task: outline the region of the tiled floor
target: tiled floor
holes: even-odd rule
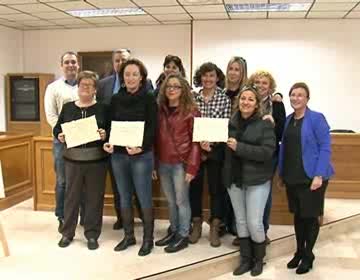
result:
[[[57,224],[52,212],[32,212],[32,199],[0,213],[0,217],[8,239],[11,256],[7,258],[2,258],[2,251],[0,247],[0,279],[20,279],[53,280],[60,279],[79,280],[86,279],[90,280],[101,279],[132,279],[172,269],[235,251],[237,249],[231,245],[232,236],[225,236],[222,240],[223,245],[219,248],[213,248],[208,245],[208,227],[204,222],[203,231],[203,237],[199,243],[181,252],[170,255],[164,253],[162,248],[155,248],[151,255],[144,257],[137,256],[141,241],[142,229],[139,224],[136,228],[136,234],[138,238],[138,244],[124,252],[118,253],[114,252],[113,248],[122,237],[122,231],[113,231],[111,227],[114,221],[114,217],[104,217],[103,233],[100,240],[100,248],[95,251],[88,251],[83,236],[81,226],[78,229],[76,238],[70,247],[63,249],[56,246],[60,236],[57,232]],[[360,203],[356,201],[340,201],[331,199],[326,204],[327,221],[355,214],[360,212]],[[269,235],[272,240],[294,233],[291,226],[272,226]],[[264,274],[267,277],[281,273],[285,260],[272,260]],[[168,225],[167,221],[156,221],[155,232],[155,237],[158,238],[164,234]],[[356,249],[343,251],[340,255],[341,260],[349,257],[354,258],[360,251],[360,244]],[[337,247],[329,245],[325,249],[334,251],[329,253],[333,255],[338,252]],[[320,257],[318,261],[323,270],[322,264],[323,260]],[[345,242],[347,237],[339,237]],[[359,236],[355,235],[354,238],[360,240]],[[283,273],[290,274],[285,269]],[[280,279],[292,279],[290,278],[276,278]],[[344,266],[350,265],[344,262]]]

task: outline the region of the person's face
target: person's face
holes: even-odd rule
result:
[[[215,70],[212,70],[214,71],[207,72],[201,76],[201,83],[204,89],[214,89],[216,88],[216,84],[218,80],[217,74]]]
[[[270,91],[270,81],[268,77],[257,77],[254,82],[260,96],[263,98],[267,97],[271,92]]]
[[[290,101],[291,105],[294,110],[299,110],[304,109],[307,105],[309,99],[305,90],[306,89],[300,88],[295,88],[297,89],[293,89],[290,95]]]
[[[113,61],[113,68],[116,73],[118,73],[120,71],[121,61],[121,54],[119,53],[115,53],[113,56],[112,63]]]
[[[179,101],[182,93],[182,89],[180,81],[176,78],[172,78],[168,80],[168,81],[165,88],[165,95],[169,102]]]
[[[179,66],[178,68],[177,66],[172,60],[171,62],[166,65],[165,64],[164,71],[165,76],[168,76],[170,74],[179,74],[180,72]]]
[[[78,72],[79,68],[78,61],[76,55],[68,54],[67,54],[63,57],[62,61],[61,66],[65,79],[74,79],[76,76]]]
[[[247,90],[247,91],[242,92],[240,97],[239,100],[239,110],[241,114],[246,116],[250,116],[255,112],[258,107],[255,94],[251,91]]]
[[[237,62],[233,62],[229,67],[227,74],[228,81],[231,83],[238,84],[239,84],[242,79],[243,73],[241,65]]]
[[[81,80],[78,86],[78,95],[80,100],[87,101],[93,98],[96,92],[95,83],[92,79],[81,79]]]
[[[128,91],[130,92],[134,92],[138,90],[139,89],[142,77],[138,66],[134,64],[128,64],[124,70],[124,79],[125,85]]]

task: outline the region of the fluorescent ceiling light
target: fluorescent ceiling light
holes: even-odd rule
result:
[[[142,9],[138,8],[111,8],[109,9],[99,9],[79,10],[70,10],[65,12],[69,14],[76,17],[96,17],[115,16],[119,16],[138,15],[142,15],[146,14]]]
[[[306,11],[310,8],[311,4],[312,3],[251,3],[247,4],[226,4],[226,10],[229,12],[235,12],[233,13],[240,12],[272,12],[283,11],[281,12],[288,11],[293,12]]]

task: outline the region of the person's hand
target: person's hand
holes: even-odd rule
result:
[[[227,141],[227,145],[231,150],[236,151],[237,145],[237,140],[234,138],[230,137]]]
[[[126,149],[129,155],[134,155],[138,154],[142,152],[142,149],[139,147],[126,147]]]
[[[278,94],[274,94],[276,95],[273,95],[271,99],[273,103],[274,102],[282,102],[283,100],[283,98]]]
[[[190,183],[194,178],[194,176],[188,173],[186,173],[185,177],[185,181],[186,183]]]
[[[200,145],[202,149],[208,152],[212,151],[211,150],[210,142],[204,141],[202,141],[201,143],[200,141]]]
[[[154,170],[152,172],[152,179],[154,180],[158,180],[158,177],[157,172],[158,171]]]
[[[97,131],[99,134],[102,141],[104,141],[106,138],[106,131],[105,130],[100,128],[100,129],[97,130]]]
[[[269,121],[274,125],[275,125],[275,122],[273,117],[271,116],[273,115],[268,114],[266,115],[264,115],[262,119],[264,120],[268,120]]]
[[[320,176],[315,176],[313,179],[310,187],[311,191],[315,191],[316,190],[322,186],[322,177]]]
[[[112,154],[114,150],[114,146],[113,145],[109,143],[105,143],[103,146],[103,148],[106,152],[111,154],[111,152]]]
[[[62,143],[66,142],[65,141],[65,134],[63,133],[59,133],[58,136],[58,140]]]

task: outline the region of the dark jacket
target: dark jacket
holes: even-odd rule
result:
[[[115,82],[115,74],[112,75],[107,77],[99,81],[97,88],[97,92],[96,97],[97,102],[109,105],[111,101],[111,99],[114,94],[113,95],[113,90]],[[152,83],[150,79],[147,79],[146,84],[146,91],[148,92],[153,91],[153,87]],[[120,80],[121,89],[124,90],[124,88],[121,81]]]
[[[153,94],[147,91],[145,87],[141,87],[138,92],[134,94],[130,94],[126,92],[126,87],[123,92],[121,91],[117,94],[113,95],[111,100],[110,111],[111,121],[145,121],[144,130],[143,142],[142,149],[144,153],[151,150],[154,144],[157,120],[157,105]],[[124,147],[114,146],[114,152],[119,152],[127,154],[126,148]],[[111,134],[111,128],[110,131]]]
[[[275,126],[276,144],[276,154],[278,154],[279,150],[279,144],[282,138],[282,137],[284,130],[286,118],[286,114],[285,107],[283,103],[284,102],[272,102],[272,115],[275,122]]]
[[[200,164],[200,151],[201,149],[199,143],[192,141],[194,117],[200,117],[200,113],[197,109],[186,115],[181,114],[177,108],[173,113],[170,113],[167,106],[163,106],[159,108],[158,119],[158,125],[156,141],[156,156],[158,161],[162,163],[175,164],[184,162],[186,167],[186,172],[194,176],[196,175]]]
[[[262,184],[271,179],[273,171],[273,162],[272,158],[275,150],[275,137],[273,125],[269,121],[265,121],[258,117],[254,116],[249,119],[246,127],[242,126],[240,122],[243,121],[240,116],[240,112],[235,112],[229,122],[229,137],[235,138],[237,141],[237,147],[235,152],[228,147],[226,147],[224,169],[224,184],[226,187],[230,187],[232,183],[236,183],[237,187],[258,185]],[[243,131],[239,130],[243,127]]]

